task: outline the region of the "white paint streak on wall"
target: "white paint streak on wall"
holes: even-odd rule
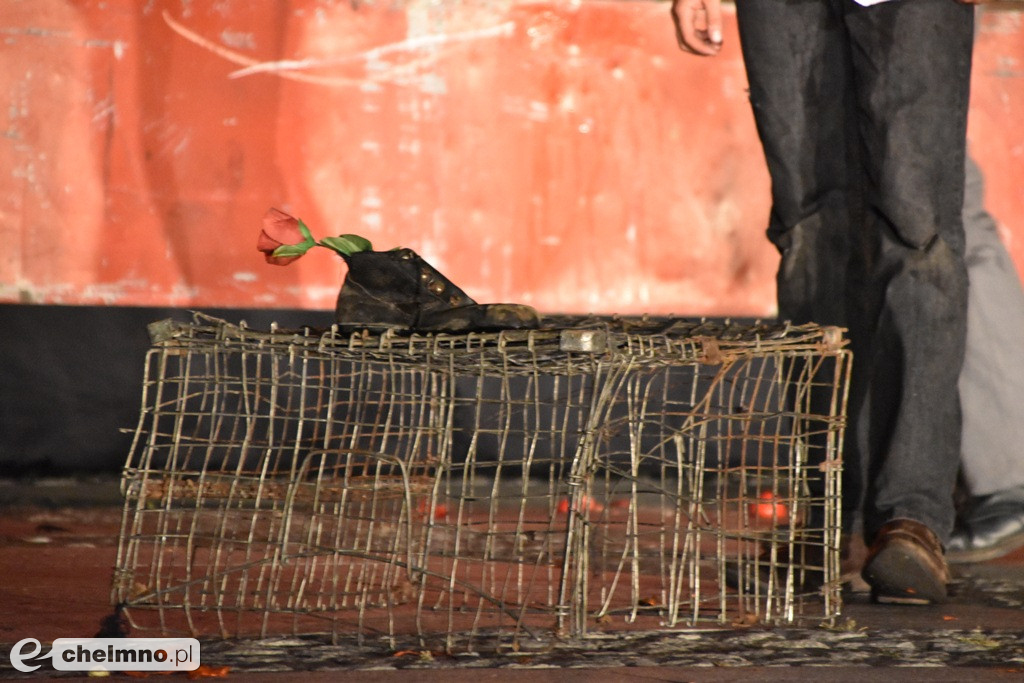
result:
[[[80,297],[86,301],[99,302],[108,305],[113,305],[130,297],[132,293],[146,289],[148,282],[143,279],[132,279],[109,283],[100,283],[88,285],[81,289]]]
[[[60,283],[42,285],[20,278],[12,283],[0,283],[0,300],[27,303],[36,303],[59,304],[64,303],[116,305],[134,299],[138,293],[155,289],[147,280],[134,278],[120,280],[115,282],[90,284],[80,288],[74,284]],[[194,298],[198,292],[198,288],[192,287],[190,296]],[[180,294],[182,285],[178,285],[174,293]]]
[[[71,301],[78,303],[74,286],[69,284],[58,284],[46,286],[40,286],[23,278],[16,278],[13,283],[0,282],[0,300],[7,301],[17,301],[21,303],[61,303]]]
[[[172,304],[180,304],[192,302],[198,299],[200,291],[200,287],[184,282],[178,282],[171,289],[169,295]]]
[[[398,42],[337,56],[277,60],[262,62],[235,49],[234,43],[248,43],[243,34],[221,34],[221,43],[232,44],[230,48],[206,38],[189,29],[165,11],[163,15],[165,22],[179,35],[232,63],[244,67],[229,74],[229,78],[238,78],[256,74],[269,73],[284,78],[330,87],[360,87],[368,80],[415,86],[427,93],[442,94],[446,92],[446,84],[437,74],[429,71],[443,54],[442,48],[482,39],[511,35],[515,30],[515,23],[510,21],[494,26],[453,33],[436,33],[414,36]],[[365,77],[357,78],[306,73],[311,69],[341,66],[363,62]],[[401,64],[393,64],[384,58],[391,56],[424,51],[428,49],[433,51],[422,57],[414,57]]]
[[[236,49],[247,49],[251,50],[256,48],[256,41],[254,35],[250,32],[238,32],[225,29],[220,36],[221,42],[227,46]]]
[[[521,96],[515,96],[507,95],[502,97],[500,105],[502,111],[515,117],[537,122],[546,122],[550,117],[550,108],[546,102],[540,101],[528,100]]]
[[[15,37],[22,36],[36,38],[71,38],[73,34],[69,31],[56,30],[39,27],[0,27],[0,35]]]
[[[335,304],[341,285],[340,279],[338,286],[306,286],[302,288],[302,293],[310,299],[316,307],[327,308],[333,308]]]
[[[510,21],[494,26],[453,33],[429,34],[411,37],[404,40],[349,54],[329,57],[279,60],[258,63],[233,72],[230,77],[237,78],[260,73],[306,70],[354,63],[359,61],[385,63],[384,58],[395,54],[502,36],[511,35],[515,29],[515,23]]]
[[[416,156],[420,155],[422,145],[420,140],[416,138],[404,138],[399,141],[399,145],[398,145],[400,153],[408,154],[412,156]]]
[[[360,204],[363,210],[360,217],[360,224],[371,234],[380,228],[383,222],[381,213],[382,201],[379,192],[379,188],[372,186],[367,186],[363,188],[363,193],[360,200]]]
[[[114,116],[116,110],[116,106],[112,94],[94,103],[92,121],[93,124],[106,124],[110,118]]]

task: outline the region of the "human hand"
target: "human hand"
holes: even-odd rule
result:
[[[671,11],[676,30],[677,39],[680,49],[697,55],[710,56],[718,54],[722,44],[721,0],[672,0]]]

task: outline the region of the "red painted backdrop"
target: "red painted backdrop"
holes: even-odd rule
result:
[[[7,94],[0,154],[0,301],[43,303],[330,308],[344,272],[340,260],[322,249],[285,268],[266,266],[254,246],[263,211],[274,205],[304,218],[318,236],[355,231],[382,248],[404,245],[417,250],[479,301],[519,301],[547,311],[771,315],[776,255],[764,238],[768,184],[746,99],[745,81],[731,14],[723,56],[707,61],[677,50],[665,2],[346,2],[322,0],[187,2],[183,0],[5,0],[0,5],[0,89]],[[1000,221],[1018,264],[1024,265],[1024,33],[1019,10],[987,13],[979,34],[971,128],[974,151],[988,174],[990,207]]]

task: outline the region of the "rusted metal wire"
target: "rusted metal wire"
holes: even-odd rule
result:
[[[224,637],[319,633],[393,639],[410,635],[454,650],[493,640],[514,646],[522,637],[578,637],[604,630],[832,620],[839,615],[839,478],[850,355],[838,328],[653,318],[550,318],[543,330],[457,335],[341,335],[336,330],[256,331],[197,314],[193,323],[164,322],[152,325],[140,420],[122,478],[125,506],[113,590],[137,629]]]

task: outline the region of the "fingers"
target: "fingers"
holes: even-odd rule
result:
[[[721,50],[722,38],[722,17],[720,0],[673,0],[671,11],[676,30],[677,41],[681,49],[695,54],[709,56],[717,54]]]
[[[720,0],[705,0],[704,4],[706,12],[707,30],[708,39],[715,47],[716,52],[720,49],[723,41],[723,27],[721,5]]]

